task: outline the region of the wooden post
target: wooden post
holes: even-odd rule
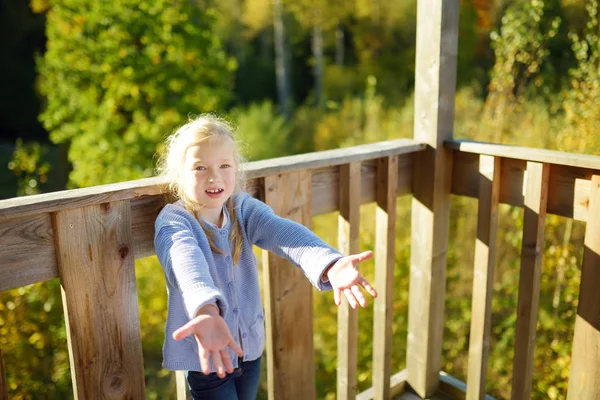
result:
[[[144,372],[136,287],[129,201],[118,201],[109,203],[56,212],[52,218],[56,237],[58,269],[61,281],[74,393],[75,399],[138,399],[145,398]]]
[[[391,355],[392,339],[394,270],[395,266],[396,210],[396,205],[398,174],[398,156],[393,156],[378,160],[377,166],[376,193],[377,208],[376,215],[375,285],[378,291],[378,296],[375,300],[374,312],[373,355],[373,397],[377,400],[386,400],[390,398]]]
[[[472,302],[471,307],[472,311],[469,347],[467,390],[466,399],[471,400],[483,400],[485,396],[485,387],[491,325],[491,312],[495,256],[495,247],[498,217],[498,209],[500,190],[500,184],[501,158],[481,155],[479,167],[480,177],[478,218],[473,285]]]
[[[8,400],[8,390],[5,375],[5,371],[4,369],[1,349],[0,351],[0,400]]]
[[[361,179],[361,162],[355,162],[340,166],[340,194],[339,198],[340,208],[340,213],[338,221],[338,246],[340,251],[346,255],[359,253],[360,249],[359,238]],[[358,315],[356,310],[352,309],[346,300],[342,298],[342,303],[338,309],[338,359],[337,382],[337,400],[347,400],[356,398],[357,380]]]
[[[177,400],[192,400],[191,394],[189,389],[185,371],[175,371],[176,383],[176,394]]]
[[[439,383],[443,335],[446,269],[446,258],[448,242],[449,211],[452,158],[451,151],[444,148],[443,141],[452,139],[454,120],[454,101],[456,82],[459,10],[459,0],[418,0],[417,13],[416,75],[415,84],[415,116],[414,139],[428,144],[428,149],[415,157],[413,187],[411,260],[407,357],[408,384],[423,398],[434,393]]]
[[[268,389],[269,399],[305,399],[310,400],[315,398],[315,367],[314,362],[312,286],[300,270],[284,260],[269,252],[263,252],[265,285],[264,290],[265,299]],[[311,206],[311,173],[309,169],[296,172],[265,177],[265,201],[278,215],[298,222],[310,228],[312,219]]]
[[[531,392],[536,330],[538,313],[542,258],[544,246],[544,231],[548,196],[549,164],[544,164],[533,162],[527,162],[527,171],[524,204],[524,220],[519,283],[517,319],[515,337],[515,353],[513,361],[513,382],[511,398],[529,400]]]
[[[600,175],[594,175],[591,180],[591,189],[588,216],[585,235],[583,260],[578,308],[575,325],[570,373],[567,400],[590,399],[600,399],[600,393]]]

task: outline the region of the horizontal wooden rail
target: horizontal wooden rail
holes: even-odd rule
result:
[[[496,144],[463,140],[453,140],[445,142],[446,147],[465,153],[481,154],[505,158],[543,163],[573,167],[600,170],[600,156],[585,154],[572,153],[559,151],[526,147]]]
[[[0,222],[8,219],[42,213],[47,213],[69,208],[75,208],[121,200],[129,200],[148,195],[155,195],[164,193],[164,180],[160,178],[148,178],[138,180],[65,191],[0,200]],[[340,149],[283,157],[248,163],[242,167],[248,179],[262,178],[266,176],[291,172],[308,169],[314,170],[337,166],[353,162],[360,162],[395,155],[414,153],[425,149],[425,145],[409,139],[400,139]]]
[[[579,221],[587,221],[588,207],[590,197],[591,177],[600,171],[600,165],[597,170],[588,168],[550,164],[548,187],[549,193],[547,208],[547,213],[572,218]],[[477,198],[479,194],[479,154],[468,153],[456,150],[453,156],[452,181],[452,194]],[[527,161],[513,158],[501,158],[501,173],[502,177],[499,202],[520,207],[524,207],[524,179],[527,167]]]
[[[137,260],[154,254],[154,221],[159,211],[169,199],[165,194],[164,181],[160,178],[149,178],[134,181],[4,200],[0,200],[0,291],[44,281],[58,277],[55,249],[55,236],[51,221],[52,214],[59,211],[126,200],[130,200],[134,256]],[[339,210],[339,195],[340,165],[351,162],[359,162],[361,185],[360,204],[376,201],[377,158],[398,155],[397,195],[412,193],[412,169],[414,153],[425,149],[423,145],[407,139],[403,139],[344,149],[286,157],[246,164],[244,169],[248,178],[247,191],[256,198],[264,199],[264,177],[303,170],[300,165],[311,170],[312,216]]]

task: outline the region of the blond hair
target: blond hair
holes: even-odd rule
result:
[[[215,246],[212,232],[208,230],[205,224],[197,215],[202,206],[188,197],[183,184],[183,170],[187,150],[191,147],[199,145],[211,139],[229,140],[232,142],[236,167],[236,185],[233,193],[240,192],[244,187],[245,179],[242,167],[244,160],[238,149],[238,143],[235,136],[235,130],[227,121],[211,114],[206,114],[192,118],[167,138],[165,151],[159,159],[157,169],[160,175],[165,177],[172,194],[183,201],[185,208],[198,219],[207,237],[212,251],[220,254],[223,252]],[[241,227],[237,219],[233,197],[229,197],[225,204],[230,215],[232,228],[230,234],[230,240],[232,244],[234,265],[238,263],[242,247]]]

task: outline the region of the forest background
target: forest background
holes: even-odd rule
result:
[[[109,2],[86,0],[1,0],[0,5],[0,169],[0,198],[109,183],[151,176],[164,138],[192,114],[215,111],[238,126],[249,161],[412,136],[416,21],[416,0],[194,0],[126,0]],[[600,155],[600,105],[598,1],[594,0],[461,0],[454,137]],[[73,398],[59,281],[52,281],[0,293],[0,341],[11,399],[59,399]],[[533,388],[534,398],[565,399],[578,294],[584,225],[551,215],[547,221]],[[442,370],[466,381],[477,201],[453,196]],[[494,286],[493,313],[487,391],[498,398],[510,398],[523,210],[502,205]],[[174,398],[174,376],[160,367],[166,301],[164,278],[155,257],[136,261],[147,392],[149,400]],[[398,199],[398,227],[394,300],[392,371],[405,368],[410,238],[410,198]],[[315,336],[318,398],[335,399],[336,341],[336,309],[329,294],[315,293]],[[360,313],[358,391],[371,387],[372,307]],[[361,208],[361,248],[374,248],[373,205]],[[335,213],[314,218],[314,230],[335,246]],[[265,398],[266,376],[264,372],[259,397]],[[373,265],[366,263],[362,269],[372,279]]]

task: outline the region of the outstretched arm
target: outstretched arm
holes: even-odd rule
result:
[[[367,302],[363,294],[360,289],[361,285],[372,297],[377,297],[377,292],[362,275],[359,271],[357,265],[363,261],[372,258],[374,252],[370,251],[365,252],[340,258],[336,261],[325,271],[325,275],[332,285],[334,292],[334,303],[339,306],[341,303],[341,297],[342,293],[345,295],[351,307],[355,310],[359,304],[362,308],[366,306]]]
[[[224,378],[226,373],[233,373],[233,364],[227,350],[230,347],[239,357],[243,357],[243,353],[241,347],[234,341],[230,331],[225,321],[219,314],[218,308],[213,304],[208,304],[203,307],[197,312],[196,317],[183,326],[176,330],[173,334],[174,340],[181,340],[188,336],[193,334],[197,341],[199,352],[199,359],[202,372],[207,375],[210,373],[209,357],[211,359],[216,372],[219,377]]]

